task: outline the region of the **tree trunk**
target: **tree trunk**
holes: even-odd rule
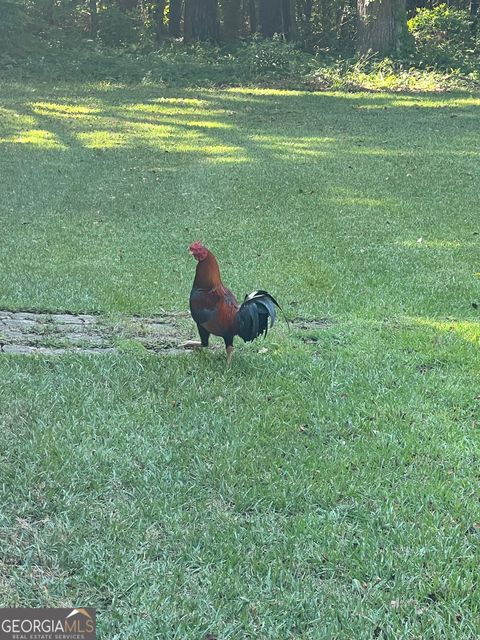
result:
[[[295,4],[294,0],[282,0],[283,32],[287,40],[293,40],[296,36],[296,19]]]
[[[312,17],[313,1],[314,0],[306,0],[305,5],[305,16],[307,21],[310,22]]]
[[[257,33],[258,29],[257,9],[255,0],[249,0],[249,16],[250,30],[252,34]]]
[[[470,0],[470,14],[472,18],[471,28],[472,36],[474,40],[477,38],[479,20],[478,15],[479,17],[479,0]]]
[[[282,0],[260,0],[259,8],[260,26],[261,34],[266,38],[271,38],[276,33],[283,33],[282,6]]]
[[[357,53],[364,54],[370,51],[384,55],[398,53],[400,49],[400,37],[406,23],[405,14],[405,0],[357,0]]]
[[[157,42],[160,42],[165,34],[164,16],[165,12],[166,0],[157,0],[155,7],[155,12],[154,16],[155,20],[155,35]]]
[[[309,50],[311,50],[312,43],[311,39],[312,29],[312,20],[313,0],[297,0],[296,11],[301,37],[303,42],[303,46]]]
[[[181,23],[183,8],[183,0],[170,0],[169,5],[169,23],[168,21],[169,29],[169,34],[173,37],[178,39],[181,35]]]
[[[231,41],[237,40],[240,36],[240,31],[242,8],[240,0],[223,0],[222,4],[223,12],[223,35],[226,41]]]
[[[338,48],[343,57],[350,58],[354,56],[355,52],[355,46],[356,26],[355,22],[356,0],[344,0],[338,20]]]
[[[90,39],[95,40],[97,36],[98,26],[97,0],[89,0],[90,34]]]
[[[210,40],[217,40],[219,29],[217,0],[185,0],[184,31],[184,41],[187,43],[197,40],[205,41]]]

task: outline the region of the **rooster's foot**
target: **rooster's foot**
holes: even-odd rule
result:
[[[186,342],[181,344],[180,347],[187,349],[199,349],[203,346],[201,342],[192,340],[190,340]]]

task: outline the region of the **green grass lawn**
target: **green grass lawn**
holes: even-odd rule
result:
[[[4,606],[96,606],[101,639],[224,640],[478,638],[480,615],[478,569],[480,553],[479,456],[480,230],[478,180],[480,173],[480,98],[467,95],[440,95],[309,93],[247,89],[217,91],[92,85],[4,85],[0,91],[0,309],[103,313],[106,317],[186,309],[195,265],[185,249],[190,241],[201,238],[218,256],[225,281],[239,296],[261,286],[275,294],[291,318],[326,320],[326,328],[300,320],[290,330],[280,321],[264,343],[238,344],[230,370],[221,351],[163,358],[134,351],[115,356],[0,356],[0,604]]]

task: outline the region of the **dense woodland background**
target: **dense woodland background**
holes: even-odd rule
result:
[[[33,0],[0,0],[2,19],[0,26],[0,68],[11,67],[27,57],[34,66],[54,52],[61,53],[60,67],[69,63],[68,52],[74,50],[82,57],[98,50],[141,55],[175,50],[177,68],[181,68],[181,55],[191,47],[202,48],[202,62],[218,64],[218,57],[205,56],[205,51],[221,51],[224,64],[228,56],[239,56],[244,68],[278,73],[306,54],[324,60],[385,59],[420,69],[458,70],[478,74],[480,67],[478,18],[479,0],[453,0],[447,3],[428,2],[424,0]],[[304,75],[305,71],[294,64],[294,74]],[[111,74],[114,79],[126,65],[118,65],[118,71]],[[174,61],[164,59],[164,70]],[[112,68],[117,64],[114,55],[109,63]],[[80,62],[72,71],[81,73]],[[94,64],[89,70],[95,76]]]

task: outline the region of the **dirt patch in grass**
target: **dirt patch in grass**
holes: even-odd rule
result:
[[[326,329],[333,323],[329,320],[324,318],[314,319],[308,319],[297,317],[290,321],[292,325],[295,329],[299,329],[305,331],[310,331],[320,329]]]

